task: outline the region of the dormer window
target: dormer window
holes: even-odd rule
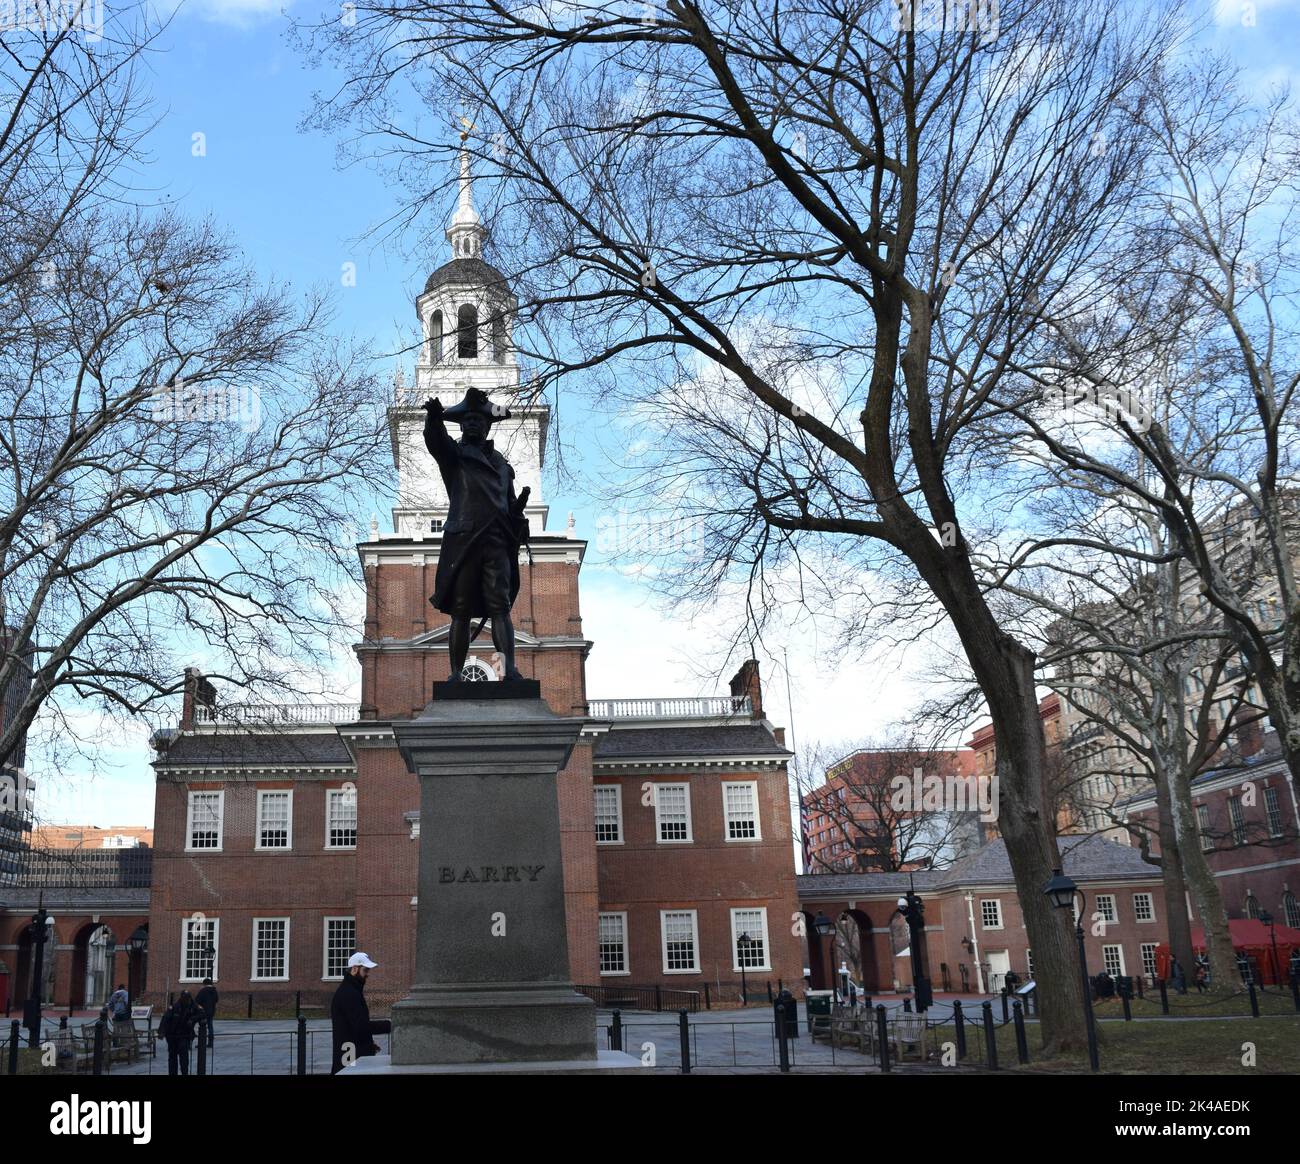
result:
[[[478,344],[477,340],[478,320],[477,308],[472,303],[459,306],[457,317],[457,353],[459,359],[476,359]]]

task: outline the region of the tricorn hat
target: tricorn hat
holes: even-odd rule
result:
[[[490,424],[495,421],[507,419],[511,415],[508,408],[502,405],[495,405],[491,403],[486,393],[475,387],[469,387],[461,402],[443,411],[443,419],[460,424],[471,413],[479,414]]]

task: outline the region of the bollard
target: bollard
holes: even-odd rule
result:
[[[295,1015],[300,1018],[302,1017],[301,994],[301,990],[295,992]]]
[[[1291,986],[1294,1005],[1297,1012],[1300,1012],[1300,975],[1293,974],[1291,977]]]
[[[862,1005],[865,1011],[869,1013],[873,1009],[872,1002],[872,997],[865,993],[862,997]]]
[[[307,1033],[305,1015],[299,1014],[297,1018],[297,1074],[301,1076],[307,1073],[306,1069]]]
[[[706,1010],[711,1010],[711,1005],[710,984],[706,981],[704,985],[705,1000]]]
[[[204,1077],[207,1073],[207,1021],[204,1015],[198,1022],[198,1043],[196,1069],[196,1074]]]
[[[998,1070],[996,1040],[991,1001],[985,1001],[982,1006],[987,1059],[987,1065],[990,1070]]]
[[[772,985],[768,979],[766,986],[769,1006],[773,1004],[774,1000]]]
[[[786,1007],[785,1002],[778,1002],[776,1006],[776,1013],[779,1060],[779,1070],[783,1073],[789,1073],[790,1067]]]
[[[1252,1017],[1256,1018],[1260,1017],[1259,1002],[1253,979],[1248,984],[1249,997],[1251,1009]]]
[[[881,1005],[876,1008],[878,1044],[880,1048],[880,1063],[882,1072],[887,1074],[891,1071],[886,1010],[885,1006]]]
[[[59,1022],[59,1030],[63,1031],[68,1029],[68,1020],[67,1016],[61,1016]]]
[[[1124,1021],[1128,1022],[1132,1022],[1131,1003],[1129,992],[1124,992],[1121,997]]]
[[[689,1074],[691,1070],[688,1014],[687,1010],[683,1009],[679,1011],[679,1024],[680,1042],[682,1066],[681,1074]]]
[[[93,1054],[93,1074],[98,1076],[103,1074],[103,1060],[105,1027],[102,1019],[95,1022]]]
[[[1024,1022],[1023,1008],[1019,1000],[1014,1000],[1012,1004],[1018,1059],[1021,1064],[1030,1062]]]
[[[611,1049],[615,1051],[623,1051],[622,1028],[621,1011],[616,1008],[613,1012],[613,1021],[609,1029],[611,1042]]]
[[[964,1059],[967,1053],[966,1042],[965,1023],[961,1000],[955,1000],[953,1004],[957,1054],[959,1060]]]
[[[1166,1015],[1170,1014],[1166,980],[1161,979],[1159,985],[1162,1014]]]
[[[1138,975],[1136,978],[1137,991],[1138,997],[1140,1000],[1144,999],[1144,975]]]
[[[655,1008],[656,1012],[662,1012],[662,993],[660,984],[655,984]]]
[[[250,991],[248,995],[247,1004],[247,1018],[251,1020],[253,1017],[253,995]]]
[[[21,1024],[19,1020],[13,1020],[11,1024],[8,1060],[8,1074],[13,1075],[17,1074]]]

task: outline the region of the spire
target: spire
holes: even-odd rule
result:
[[[462,122],[465,126],[460,135],[459,166],[459,191],[457,208],[445,233],[451,245],[453,259],[472,257],[481,259],[481,247],[488,234],[473,203],[470,157],[466,144],[472,124],[462,117]]]

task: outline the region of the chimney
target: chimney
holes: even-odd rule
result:
[[[786,746],[785,735],[785,727],[777,727],[773,729],[773,735],[778,745],[783,748]]]
[[[216,689],[197,667],[186,667],[185,672],[181,726],[184,731],[194,728],[196,711],[201,708],[213,708],[216,704]]]
[[[730,682],[730,691],[732,696],[737,698],[748,696],[751,701],[753,719],[760,720],[764,718],[762,703],[762,691],[757,660],[751,658],[745,661]]]

